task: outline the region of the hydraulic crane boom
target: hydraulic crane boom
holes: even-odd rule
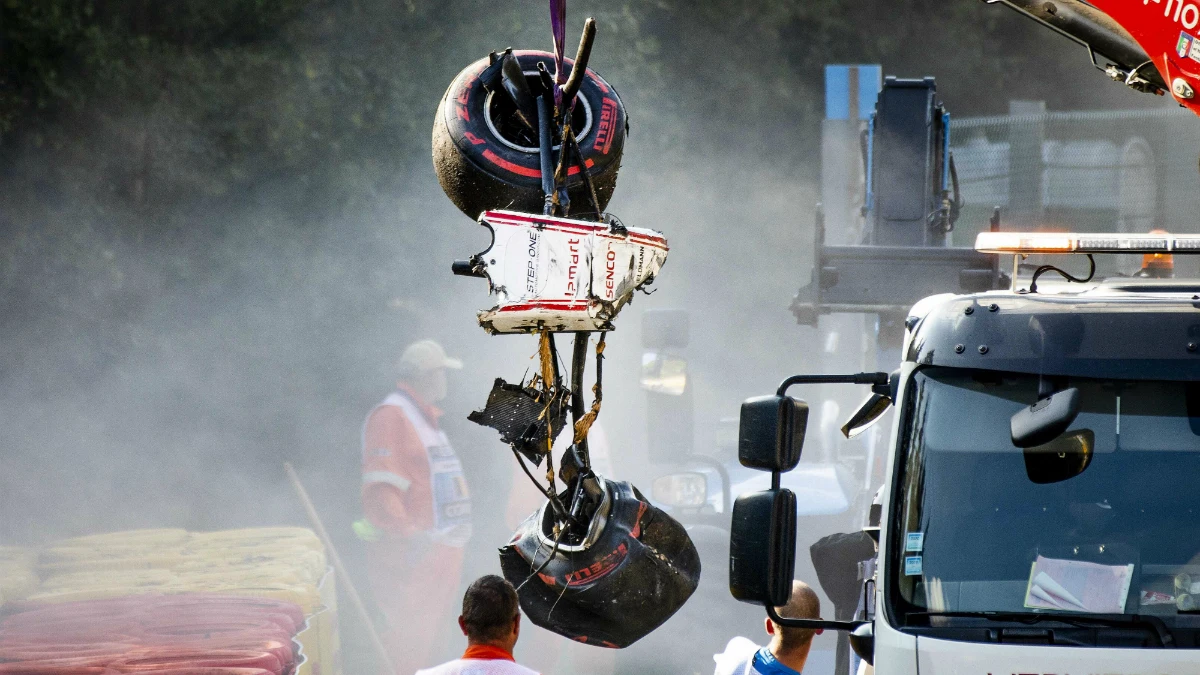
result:
[[[1189,0],[1006,0],[984,0],[990,3],[1003,4],[1087,46],[1094,62],[1112,77],[1140,91],[1162,94],[1168,91],[1183,106],[1200,115],[1200,3]],[[1096,60],[1098,56],[1110,62],[1103,66]]]

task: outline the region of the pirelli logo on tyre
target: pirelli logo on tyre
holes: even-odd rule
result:
[[[600,560],[585,568],[573,571],[564,576],[565,586],[572,587],[583,585],[597,580],[612,572],[624,561],[628,554],[628,546],[626,542],[621,542],[617,547]]]
[[[470,101],[470,94],[477,80],[477,75],[472,75],[468,80],[455,99],[455,113],[458,118],[464,122],[470,122],[471,120],[468,108]]]
[[[618,114],[616,102],[608,97],[604,97],[602,101],[596,137],[592,148],[607,156],[611,148],[617,121]]]

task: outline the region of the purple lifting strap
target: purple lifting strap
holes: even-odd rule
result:
[[[561,109],[562,104],[562,86],[566,81],[564,68],[566,0],[550,0],[550,15],[554,47],[555,69],[554,95],[555,107]]]

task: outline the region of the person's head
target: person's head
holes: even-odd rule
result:
[[[772,636],[771,649],[778,656],[789,655],[802,657],[806,656],[814,636],[821,633],[822,629],[791,628],[779,626],[768,617],[765,621],[766,632]],[[791,596],[787,604],[776,608],[778,615],[783,618],[810,619],[820,618],[820,601],[814,590],[804,582],[794,580]]]
[[[397,368],[401,382],[409,386],[428,402],[433,403],[443,400],[447,394],[446,368],[461,369],[463,365],[461,360],[448,357],[441,345],[432,340],[422,340],[410,344],[404,351],[397,363]]]
[[[458,622],[469,644],[489,645],[499,647],[511,652],[518,639],[520,627],[520,613],[516,591],[508,581],[498,575],[486,575],[473,581],[464,595],[462,610]]]

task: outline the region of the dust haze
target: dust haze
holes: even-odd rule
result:
[[[374,156],[348,157],[344,148],[309,154],[322,170],[271,164],[282,150],[237,156],[194,150],[221,144],[171,98],[196,84],[160,72],[162,94],[149,107],[98,98],[99,109],[46,112],[79,123],[69,145],[42,146],[20,119],[1,135],[3,207],[0,211],[0,421],[0,545],[38,545],[66,536],[140,527],[180,527],[196,530],[308,523],[281,470],[285,460],[296,465],[340,550],[357,571],[360,552],[348,524],[358,517],[359,435],[364,416],[394,385],[393,363],[406,343],[431,336],[467,365],[452,377],[445,424],[466,465],[480,515],[464,574],[498,571],[494,550],[509,534],[489,506],[502,506],[512,481],[511,455],[492,432],[466,423],[466,412],[482,406],[493,378],[517,379],[532,366],[533,338],[487,335],[475,324],[475,311],[492,305],[481,280],[450,276],[449,264],[487,246],[486,232],[444,198],[429,163],[429,127],[442,91],[460,69],[494,49],[550,47],[545,3],[399,3],[362,1],[335,11],[318,1],[260,39],[284,41],[298,63],[228,105],[225,115],[281,116],[299,101],[341,116],[339,84],[386,69],[396,90],[371,109],[397,132]],[[641,312],[648,308],[682,308],[690,311],[698,451],[710,447],[718,419],[735,416],[741,399],[770,391],[786,374],[820,367],[821,335],[795,323],[786,306],[810,274],[824,62],[883,62],[885,74],[939,77],[939,93],[955,114],[1003,114],[1009,99],[1044,98],[1052,109],[1075,105],[1135,107],[1161,104],[1108,82],[1089,65],[1083,50],[999,8],[975,2],[874,3],[881,14],[859,29],[836,28],[791,3],[668,2],[568,2],[569,44],[587,15],[599,18],[599,34],[592,66],[620,90],[632,122],[619,184],[609,209],[629,225],[663,230],[672,250],[651,296],[637,296],[608,340],[602,421],[611,440],[616,477],[649,489],[644,396],[638,387]],[[365,672],[352,618],[343,612],[346,672]],[[322,73],[314,79],[300,64],[318,45],[338,59],[308,64]],[[949,4],[956,21],[955,36],[943,35],[935,22]],[[62,78],[89,78],[89,63],[72,63]],[[212,176],[235,165],[237,178],[214,186]],[[961,14],[984,17],[972,38]],[[762,640],[761,622],[747,624],[745,636]],[[723,643],[694,648],[720,652]],[[453,625],[450,650],[460,648]]]

